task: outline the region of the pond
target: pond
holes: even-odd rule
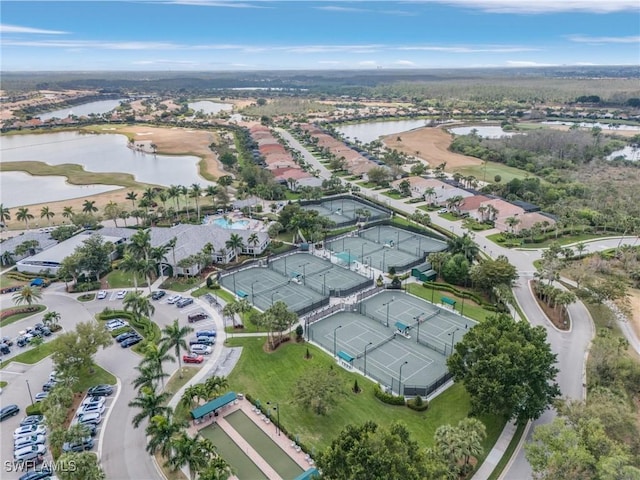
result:
[[[121,188],[115,185],[91,185],[83,186],[68,184],[65,177],[55,176],[33,176],[25,172],[2,172],[0,176],[1,192],[0,198],[4,208],[11,208],[30,204],[43,203],[89,196]]]
[[[503,130],[501,126],[479,125],[476,126],[472,125],[470,126],[458,127],[447,129],[452,133],[456,135],[466,135],[471,134],[472,130],[476,130],[477,135],[484,138],[498,138],[506,136],[512,136],[516,133],[512,132],[507,132]]]
[[[78,132],[62,132],[32,135],[15,135],[2,137],[1,162],[20,161],[40,161],[51,165],[70,164],[82,165],[89,172],[119,172],[132,174],[137,181],[166,186],[173,184],[187,186],[197,182],[205,186],[210,183],[198,174],[198,166],[199,158],[194,156],[168,156],[145,153],[128,148],[127,136],[116,134],[82,134]],[[24,191],[21,199],[16,201],[17,204],[32,204],[31,191]],[[53,194],[47,201],[64,199]],[[6,172],[1,172],[0,177],[4,186],[4,176]],[[45,180],[51,177],[38,177]],[[1,196],[5,197],[4,188]]]
[[[631,146],[627,146],[622,149],[614,152],[610,154],[607,158],[607,160],[612,160],[618,157],[625,157],[626,160],[635,161],[640,161],[640,148]]]
[[[117,99],[113,100],[104,100],[81,104],[66,108],[44,113],[36,114],[43,121],[45,121],[54,118],[64,119],[71,115],[79,116],[88,116],[91,114],[99,115],[109,112],[119,106],[124,99]]]
[[[411,130],[418,128],[425,127],[428,121],[423,119],[415,120],[396,120],[386,121],[366,122],[347,125],[337,126],[336,130],[346,137],[352,140],[358,139],[363,143],[369,143],[377,139],[382,136],[405,132]]]
[[[576,123],[578,122],[560,121],[543,121],[542,124],[549,125],[564,125],[569,126],[573,125],[577,123],[579,127],[586,128],[591,128],[598,127],[603,130],[610,131],[622,130],[631,131],[636,131],[640,132],[640,126],[620,124],[608,124],[596,122],[584,122]]]
[[[201,111],[205,114],[216,114],[222,111],[230,111],[234,108],[232,104],[212,102],[213,101],[198,101],[196,102],[188,103],[188,107],[196,112]]]

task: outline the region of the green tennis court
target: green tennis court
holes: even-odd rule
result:
[[[230,436],[215,423],[200,430],[200,434],[205,438],[209,439],[217,448],[218,453],[231,465],[234,473],[239,480],[268,480],[268,478],[257,466],[250,458],[231,438]]]
[[[241,410],[237,410],[234,412],[225,416],[225,420],[242,436],[261,457],[268,461],[272,468],[284,479],[294,479],[304,471],[296,462]]]
[[[322,216],[328,218],[335,223],[337,227],[355,223],[357,221],[372,221],[391,217],[389,213],[367,202],[360,201],[354,198],[340,197],[339,198],[327,199],[316,202],[302,204],[301,207],[307,210],[315,210]],[[362,215],[366,211],[370,215]]]

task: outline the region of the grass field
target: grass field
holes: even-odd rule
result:
[[[430,288],[424,286],[420,283],[412,283],[408,284],[408,292],[429,301],[433,298],[435,303],[439,303],[440,297],[444,296],[456,300],[458,312],[462,305],[462,298],[450,292]],[[486,310],[472,300],[468,299],[464,299],[464,315],[478,321],[484,321],[487,317],[495,314],[496,313]]]
[[[455,171],[460,173],[465,176],[473,176],[480,181],[485,181],[493,183],[495,175],[500,175],[501,179],[501,183],[506,183],[516,178],[521,179],[535,177],[537,176],[523,170],[494,162],[487,162],[486,167],[482,164],[478,165],[468,165],[453,169]]]
[[[12,278],[5,273],[4,275],[0,275],[0,288],[8,288],[16,286],[22,286],[27,284],[29,282],[25,281],[17,280],[13,278]]]
[[[0,364],[0,368],[3,368],[13,361],[28,364],[34,364],[50,355],[53,351],[56,339],[49,340],[36,348],[32,347],[25,347],[29,349],[1,363]]]
[[[162,283],[160,288],[163,289],[179,292],[185,292],[193,288],[198,286],[202,281],[200,278],[194,277],[185,278],[185,277],[176,278],[168,278]]]
[[[105,278],[109,288],[132,288],[134,285],[132,272],[125,272],[121,270],[112,270]],[[146,287],[147,283],[144,277],[137,278],[138,283],[138,287]]]
[[[556,243],[561,246],[597,239],[603,239],[611,237],[597,234],[587,233],[578,233],[580,234],[560,236],[557,239],[554,237],[539,243],[521,243],[517,248],[532,250],[540,249],[549,247],[551,244]],[[510,241],[521,241],[523,238],[516,238],[512,240],[507,240],[501,243],[497,240],[504,237],[502,233],[493,233],[485,237],[498,245],[505,246]]]
[[[181,379],[177,370],[170,378],[166,383],[164,388],[164,392],[168,393],[173,396],[201,369],[197,367],[187,366],[186,367],[183,363],[182,370],[183,375]]]
[[[3,327],[25,318],[38,314],[46,309],[46,305],[33,305],[39,309],[34,312],[21,313],[9,316],[0,321],[0,327]],[[9,310],[13,310],[17,307],[10,307],[1,311]]]
[[[270,401],[279,403],[282,424],[292,435],[299,435],[300,442],[317,450],[327,447],[331,441],[346,425],[354,423],[358,424],[373,419],[379,424],[387,426],[394,421],[403,421],[421,446],[432,446],[435,430],[442,424],[455,424],[468,415],[470,408],[469,397],[462,385],[455,385],[434,399],[426,412],[416,412],[406,407],[391,406],[381,402],[373,396],[374,383],[357,374],[349,372],[336,366],[332,358],[313,346],[306,344],[288,343],[272,353],[265,353],[263,349],[265,338],[261,337],[235,338],[229,344],[243,347],[243,353],[238,363],[228,378],[232,391],[248,393],[262,402]],[[337,403],[326,416],[319,416],[303,408],[295,402],[297,384],[300,379],[312,374],[315,368],[334,369],[343,392],[337,399]],[[480,418],[487,427],[488,436],[483,444],[485,451],[481,458],[483,460],[503,428],[505,421],[497,416],[484,416]],[[351,389],[356,378],[363,392],[353,395]],[[307,347],[311,354],[311,359],[304,359]]]
[[[115,385],[117,381],[116,377],[97,365],[93,365],[91,373],[88,371],[81,374],[79,382],[74,388],[74,392],[82,392],[95,385],[104,384]]]

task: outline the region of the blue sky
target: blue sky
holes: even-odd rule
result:
[[[155,0],[123,1],[2,1],[0,31],[1,69],[7,71],[77,70],[182,70],[186,71],[298,69],[447,68],[565,65],[640,65],[640,0],[455,0],[345,1]]]

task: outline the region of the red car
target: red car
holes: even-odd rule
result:
[[[187,354],[183,355],[183,362],[186,363],[202,363],[204,359],[205,358],[201,355],[193,354]]]

